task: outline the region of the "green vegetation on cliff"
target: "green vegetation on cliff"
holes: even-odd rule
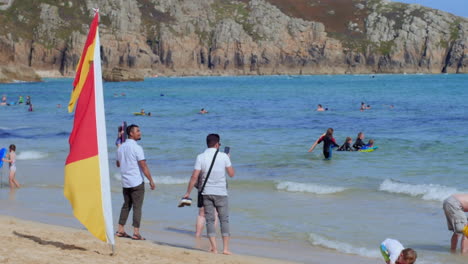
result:
[[[215,14],[216,19],[215,24],[224,19],[229,18],[233,20],[237,23],[241,25],[246,33],[252,37],[255,41],[263,39],[254,31],[254,25],[248,22],[248,18],[250,14],[249,6],[245,2],[240,2],[224,0],[216,0],[211,6]]]

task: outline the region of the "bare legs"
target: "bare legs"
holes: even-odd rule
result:
[[[458,240],[458,235],[457,233],[453,233],[452,237],[451,238],[451,251],[454,252],[456,251]]]
[[[15,174],[16,172],[14,171],[10,171],[9,176],[9,181],[10,189],[17,187],[15,188],[20,188],[20,186],[18,182],[17,182],[15,178]]]
[[[202,208],[199,208],[199,213],[196,220],[196,229],[195,236],[196,238],[200,238],[203,230],[204,229],[205,221],[205,214],[204,207],[200,207]]]
[[[200,207],[202,208],[199,208],[199,213],[196,220],[196,229],[195,236],[196,238],[200,238],[202,234],[206,221],[205,216],[205,212],[204,207]],[[215,221],[215,227],[217,227],[218,223],[218,215],[216,211],[215,213],[216,216]]]
[[[228,236],[223,236],[223,254],[227,255],[231,255],[232,253],[229,249],[229,243],[230,237]],[[211,248],[209,251],[215,254],[219,253],[218,252],[217,248],[216,237],[209,237],[210,244]]]
[[[464,235],[463,234],[461,241],[461,253],[464,254],[468,253],[468,238]]]
[[[461,253],[464,254],[468,253],[468,239],[465,235],[461,235],[462,237],[460,244],[461,248]],[[453,233],[451,240],[451,250],[454,254],[456,251],[456,250],[458,242],[459,234],[455,233]]]
[[[230,237],[228,236],[224,236],[223,239],[223,254],[227,255],[231,255],[232,254],[229,250],[229,243]]]

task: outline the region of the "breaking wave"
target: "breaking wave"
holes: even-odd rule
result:
[[[323,185],[310,183],[300,183],[288,181],[281,181],[283,182],[278,182],[276,186],[277,190],[283,190],[291,192],[304,192],[318,194],[330,194],[342,192],[347,189],[346,188]]]

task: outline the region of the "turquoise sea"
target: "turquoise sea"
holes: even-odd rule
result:
[[[308,249],[318,247],[328,252],[361,256],[370,263],[380,263],[379,243],[388,237],[400,240],[404,246],[412,247],[420,253],[417,263],[467,263],[468,257],[449,253],[449,236],[441,202],[452,193],[468,191],[467,171],[468,163],[468,75],[347,75],[343,76],[300,76],[151,78],[142,82],[104,83],[105,103],[112,189],[113,213],[116,224],[122,202],[118,170],[115,166],[115,139],[118,127],[123,121],[139,125],[142,131],[142,145],[157,186],[155,191],[147,191],[144,205],[142,231],[150,239],[175,245],[190,244],[197,208],[177,208],[178,201],[185,191],[197,154],[205,150],[205,136],[210,133],[220,133],[222,146],[231,146],[231,158],[237,175],[229,181],[232,234],[235,252],[282,258],[308,263]],[[16,101],[19,95],[31,96],[35,112],[28,112],[25,105],[0,106],[0,147],[17,144],[17,179],[24,187],[9,193],[6,168],[2,168],[2,188],[0,192],[0,213],[44,222],[81,227],[73,217],[68,202],[63,196],[63,167],[68,151],[68,139],[74,118],[66,109],[72,87],[72,79],[48,79],[40,83],[0,84],[0,95],[7,94],[9,103]],[[333,160],[323,160],[321,144],[311,154],[306,151],[329,126],[335,129],[334,135],[340,146],[348,135],[354,139],[360,131],[365,133],[366,140],[374,138],[377,150],[369,153],[349,152],[333,152]],[[252,252],[234,244],[237,239],[265,247],[264,251]],[[157,236],[159,231],[177,239],[162,241]],[[269,243],[284,245],[283,252],[268,247]],[[372,106],[370,110],[359,111],[361,101]],[[133,116],[143,108],[153,116]],[[315,112],[318,103],[328,108],[327,112]],[[202,107],[210,111],[205,116],[197,113]],[[284,253],[291,244],[295,245],[291,254]]]

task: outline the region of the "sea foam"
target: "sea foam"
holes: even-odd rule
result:
[[[27,160],[42,159],[48,156],[48,154],[43,152],[35,151],[24,151],[18,153],[16,159],[21,160]]]
[[[326,238],[317,234],[311,233],[309,237],[311,243],[316,246],[320,246],[336,250],[343,253],[352,254],[368,257],[377,258],[381,257],[379,250],[371,250],[367,248],[361,247],[356,247],[344,242],[334,240]]]
[[[310,183],[300,183],[288,181],[282,181],[277,183],[276,188],[279,190],[283,190],[291,192],[304,192],[318,194],[329,194],[338,193],[343,191],[347,189],[346,188],[323,185]]]
[[[415,197],[420,197],[424,200],[442,201],[449,196],[455,193],[460,192],[455,188],[445,186],[436,184],[411,184],[399,182],[389,179],[385,179],[381,184],[379,190],[381,191],[385,191],[390,193],[405,194]]]
[[[153,178],[156,184],[176,185],[179,184],[186,184],[188,183],[190,178],[189,177],[185,178],[177,178],[170,176],[157,176]]]
[[[153,179],[156,184],[173,185],[182,184],[186,184],[188,183],[190,178],[182,179],[184,178],[178,178],[170,176],[152,176]],[[113,174],[114,179],[118,181],[121,181],[121,176],[119,172],[117,172]],[[145,183],[149,183],[148,179],[145,177],[144,176],[144,181]]]

